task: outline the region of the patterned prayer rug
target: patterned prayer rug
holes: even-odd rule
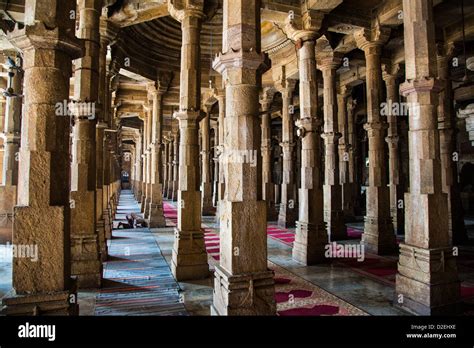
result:
[[[368,315],[367,313],[311,283],[273,263],[269,262],[269,268],[275,272],[275,299],[277,303],[277,311],[279,316],[361,316]]]

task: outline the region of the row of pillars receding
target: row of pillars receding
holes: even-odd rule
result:
[[[15,243],[24,244],[36,239],[49,255],[36,264],[24,259],[14,261],[14,286],[18,296],[4,301],[12,313],[25,313],[33,307],[37,311],[71,314],[76,311],[74,278],[84,286],[99,286],[101,279],[101,257],[107,236],[100,228],[106,210],[114,210],[113,198],[118,192],[116,161],[119,141],[113,137],[112,112],[100,110],[97,122],[91,121],[88,114],[78,114],[74,124],[73,165],[69,166],[69,119],[55,116],[55,105],[68,99],[71,60],[79,58],[76,73],[75,97],[80,101],[102,100],[100,105],[107,110],[111,99],[99,33],[100,7],[96,2],[79,1],[82,7],[79,37],[84,40],[84,48],[72,36],[74,21],[60,21],[54,34],[39,25],[27,24],[25,29],[12,33],[11,38],[24,52],[25,86],[30,89],[26,97],[19,167],[18,205],[15,209],[14,232]],[[267,217],[271,193],[268,159],[269,109],[263,104],[261,121],[259,97],[262,73],[271,65],[261,48],[259,0],[224,0],[223,49],[213,63],[214,69],[222,75],[223,89],[216,91],[219,107],[219,181],[217,188],[221,257],[215,269],[212,313],[218,315],[274,315],[276,311],[273,274],[267,267]],[[452,310],[459,301],[459,284],[450,234],[448,210],[449,185],[443,185],[450,172],[439,140],[449,137],[449,128],[438,129],[440,92],[447,89],[437,69],[432,0],[404,0],[406,81],[400,89],[413,107],[409,124],[410,192],[405,194],[405,242],[401,244],[396,289],[396,303],[416,313],[435,314]],[[353,123],[339,121],[354,116],[339,106],[346,104],[347,92],[336,90],[336,71],[340,59],[335,52],[328,50],[316,57],[316,44],[324,14],[309,9],[303,13],[302,25],[289,21],[283,30],[295,43],[298,52],[300,116],[296,123],[301,140],[300,189],[296,190],[294,124],[290,110],[295,83],[284,75],[277,87],[283,97],[282,120],[283,180],[278,218],[281,226],[296,225],[296,238],[293,249],[293,259],[306,265],[327,261],[324,254],[329,240],[344,237],[345,227],[342,219],[353,190],[350,186],[353,169],[340,162],[354,136]],[[167,85],[166,75],[149,94],[150,105],[134,153],[133,188],[152,227],[164,226],[162,195],[178,202],[178,216],[171,267],[177,281],[205,278],[210,274],[200,217],[212,206],[210,174],[209,114],[201,111],[200,32],[206,17],[203,1],[184,2],[169,1],[169,14],[180,22],[183,34],[180,83],[180,107],[173,117],[178,120],[179,130],[165,136],[162,131],[162,97]],[[390,159],[391,179],[386,179],[385,142],[396,143],[395,119],[389,116],[388,123],[380,114],[382,78],[386,79],[389,98],[396,98],[396,91],[382,70],[381,49],[388,35],[387,29],[376,26],[370,30],[361,30],[354,34],[358,47],[364,51],[367,64],[366,74],[369,157],[369,185],[367,189],[367,212],[362,242],[368,252],[383,253],[396,250],[393,222],[393,194],[398,198],[395,157]],[[49,23],[53,15],[44,6],[27,6],[27,18],[34,18],[36,23]],[[324,98],[323,117],[318,116],[318,88],[317,67],[323,72]],[[74,0],[52,1],[59,19],[75,7]],[[55,301],[61,310],[49,310],[46,301]],[[199,131],[201,127],[201,156],[204,166],[200,166]],[[320,152],[324,141],[325,174]]]
[[[103,12],[101,0],[90,1],[58,0],[48,1],[38,0],[25,3],[25,26],[8,33],[8,40],[22,52],[22,59],[10,60],[12,81],[8,99],[7,145],[4,164],[8,164],[2,193],[2,209],[13,213],[13,245],[38,249],[38,259],[17,257],[13,258],[13,287],[16,295],[2,299],[6,315],[74,315],[78,313],[77,288],[99,288],[102,284],[102,266],[107,257],[107,239],[111,238],[120,187],[120,142],[116,126],[116,109],[112,107],[114,95],[111,79],[119,72],[108,69],[107,58],[108,46],[117,34],[117,28],[109,22]],[[70,82],[74,61],[74,102],[70,101]],[[78,10],[78,21],[70,15]],[[4,194],[11,189],[11,195]],[[53,31],[50,23],[55,23]]]
[[[259,94],[262,73],[270,66],[260,46],[260,1],[225,1],[224,5],[223,49],[213,63],[214,69],[222,75],[223,91],[215,93],[219,98],[219,116],[224,122],[219,125],[219,160],[218,213],[220,225],[220,261],[214,272],[214,297],[211,309],[213,314],[228,315],[275,314],[273,274],[267,267],[266,227],[268,215],[276,216],[271,201],[273,196],[268,155],[271,142],[268,96],[264,95],[260,122]],[[289,111],[296,82],[283,77],[277,88],[282,94],[282,134],[283,168],[279,224],[284,227],[296,223],[296,238],[293,250],[294,259],[307,265],[325,261],[324,250],[330,238],[336,240],[345,236],[344,211],[351,211],[353,168],[339,158],[345,155],[354,135],[353,122],[342,122],[341,118],[348,118],[347,105],[348,92],[336,86],[336,72],[341,59],[336,52],[326,50],[317,56],[316,42],[324,14],[314,11],[307,11],[303,13],[302,27],[290,20],[284,30],[298,48],[300,116],[296,123],[301,140],[301,182],[299,192],[296,191],[293,129],[295,124]],[[401,90],[413,107],[409,125],[410,192],[405,194],[405,242],[400,245],[400,260],[397,278],[397,304],[418,313],[439,313],[453,309],[459,301],[459,285],[448,220],[448,187],[443,187],[442,171],[453,167],[442,160],[438,124],[438,108],[442,77],[437,70],[432,0],[404,0],[405,21],[406,81]],[[179,143],[178,222],[172,260],[172,272],[178,280],[198,279],[209,275],[200,216],[210,207],[209,152],[209,114],[200,111],[200,31],[206,16],[202,2],[191,2],[180,6],[169,3],[170,14],[181,23],[183,33],[180,90],[180,110],[173,115],[179,122]],[[369,148],[369,184],[367,188],[367,211],[362,242],[366,251],[382,254],[394,251],[397,247],[393,223],[403,224],[403,218],[392,210],[402,195],[398,188],[400,163],[396,157],[397,135],[395,115],[384,118],[381,114],[381,89],[385,77],[389,100],[398,99],[397,90],[393,80],[394,72],[382,68],[381,50],[389,35],[389,29],[375,26],[355,33],[356,44],[365,54],[367,64],[366,83],[368,120],[366,126]],[[318,117],[318,94],[317,67],[323,72],[324,95],[323,118]],[[202,133],[203,180],[199,180],[199,125]],[[390,144],[389,179],[386,175],[386,142]],[[324,141],[325,173],[321,174],[322,162],[320,153]],[[254,152],[258,162],[248,160]]]

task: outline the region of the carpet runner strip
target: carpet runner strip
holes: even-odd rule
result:
[[[103,288],[97,296],[96,301],[95,315],[104,316],[122,316],[126,315],[135,316],[145,315],[150,316],[184,316],[188,315],[179,296],[179,288],[161,251],[149,229],[145,228],[113,230],[113,238],[109,243],[109,259],[104,266],[104,273]],[[123,191],[119,203],[119,211],[124,216],[132,212],[139,212],[139,208],[130,191]]]

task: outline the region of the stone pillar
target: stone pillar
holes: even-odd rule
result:
[[[101,286],[102,276],[102,268],[99,244],[99,235],[96,229],[96,134],[97,117],[99,92],[100,18],[102,7],[102,1],[98,0],[93,1],[79,0],[78,5],[79,13],[79,22],[78,37],[83,40],[85,47],[85,55],[76,61],[73,113],[75,118],[75,123],[73,131],[73,147],[71,182],[71,198],[72,202],[71,221],[72,274],[78,277],[78,286],[82,288],[97,288]]]
[[[297,190],[295,178],[295,148],[296,144],[294,140],[294,126],[292,107],[293,92],[297,81],[284,78],[281,81],[278,88],[282,95],[283,102],[282,111],[282,140],[281,145],[283,153],[283,162],[280,209],[278,219],[278,225],[283,228],[294,227],[297,216],[298,209],[296,199],[296,190]]]
[[[219,157],[218,153],[219,139],[219,135],[218,124],[216,123],[212,129],[214,130],[214,144],[213,149],[211,152],[213,156],[212,159],[214,165],[213,170],[213,190],[212,203],[213,205],[216,209],[216,214],[217,216],[218,197],[219,175],[220,168],[219,167]]]
[[[396,240],[390,213],[390,195],[388,185],[386,169],[386,161],[385,138],[387,126],[386,120],[380,114],[381,104],[382,82],[381,54],[382,46],[389,38],[390,30],[382,27],[375,27],[371,30],[363,29],[359,30],[354,34],[358,48],[364,51],[366,60],[367,110],[367,123],[364,127],[367,131],[369,147],[369,184],[366,191],[367,200],[364,233],[362,237],[362,241],[366,251],[378,254],[387,254],[396,250]]]
[[[225,127],[225,90],[217,90],[216,97],[218,101],[219,112],[218,121],[218,149],[219,167],[218,190],[217,188],[218,196],[218,202],[216,212],[216,223],[220,223],[220,210],[221,204],[224,199],[225,189],[225,173],[224,162],[225,158],[223,155],[224,151]]]
[[[163,125],[163,94],[162,85],[167,84],[160,80],[158,81],[159,87],[153,94],[152,127],[152,161],[151,194],[151,198],[149,212],[149,224],[150,228],[166,227],[166,223],[163,211],[162,190],[162,183],[160,166],[161,160],[162,129]]]
[[[354,207],[354,212],[356,211],[357,203],[358,199],[360,195],[360,183],[358,182],[357,167],[358,158],[357,153],[359,144],[357,134],[355,129],[356,125],[355,114],[355,110],[357,103],[352,97],[349,97],[346,105],[347,109],[347,117],[348,139],[348,181],[350,185],[351,190],[351,194],[350,194],[353,198],[352,202]]]
[[[0,227],[6,227],[11,228],[13,220],[13,211],[17,201],[18,169],[18,155],[20,144],[21,118],[22,106],[22,96],[23,90],[22,85],[23,73],[21,68],[22,62],[21,58],[15,51],[12,56],[8,56],[13,60],[14,65],[7,63],[8,67],[8,79],[7,90],[9,94],[6,98],[4,126],[4,153],[2,171],[3,184],[0,188]]]
[[[179,130],[175,130],[172,135],[173,139],[173,159],[172,164],[173,168],[172,189],[171,188],[172,193],[170,198],[174,201],[178,201],[179,178]]]
[[[297,44],[299,65],[300,91],[300,118],[297,123],[298,131],[298,136],[302,138],[301,169],[301,187],[299,191],[299,217],[296,223],[296,235],[292,253],[295,260],[305,265],[313,264],[326,261],[325,254],[325,247],[328,243],[328,237],[323,218],[323,191],[322,187],[320,147],[321,143],[320,130],[322,121],[318,116],[318,85],[315,52],[315,43],[323,17],[321,13],[313,11],[306,11],[303,15],[303,24],[302,29],[298,29],[293,21],[289,21],[286,26],[286,31]]]
[[[460,299],[460,284],[457,273],[456,262],[449,238],[447,208],[447,195],[442,190],[442,181],[437,109],[442,84],[437,78],[435,31],[432,0],[403,0],[406,64],[406,82],[399,88],[410,104],[409,140],[410,146],[410,192],[405,194],[406,218],[405,242],[401,244],[396,281],[396,304],[416,314],[427,315],[445,314],[454,312]]]
[[[450,78],[450,63],[451,59],[454,54],[454,45],[446,47],[440,43],[437,51],[438,55],[437,57],[438,77],[443,84],[443,89],[440,93],[439,97],[438,116],[438,125],[440,137],[440,144],[441,166],[443,192],[448,195],[448,220],[449,234],[450,238],[455,245],[469,241],[464,223],[464,217],[460,194],[457,169],[457,163],[453,159],[455,149],[454,124],[454,111],[452,82]]]
[[[225,133],[225,160],[226,184],[224,200],[221,205],[221,252],[220,263],[215,269],[214,295],[211,313],[215,315],[276,315],[273,272],[267,269],[266,203],[262,199],[260,146],[261,142],[258,93],[261,83],[261,74],[266,67],[266,56],[261,53],[260,10],[260,0],[224,0],[223,52],[219,54],[214,63],[214,69],[221,73],[226,84],[226,129],[233,130]]]
[[[189,0],[184,4],[175,0],[170,0],[168,7],[171,15],[180,22],[183,35],[181,51],[180,108],[174,115],[179,122],[180,134],[180,148],[178,206],[178,224],[175,234],[175,239],[172,258],[172,273],[178,281],[204,278],[209,275],[209,271],[203,233],[201,226],[201,193],[199,189],[199,157],[198,128],[201,117],[200,104],[201,71],[200,64],[200,34],[204,17],[202,1]],[[185,7],[178,7],[181,3]]]
[[[389,66],[391,65],[383,65],[383,78],[385,82],[387,94],[386,110],[385,114],[388,121],[388,133],[386,140],[389,150],[389,179],[390,201],[390,211],[395,233],[403,234],[404,228],[404,210],[399,208],[399,202],[403,200],[404,190],[402,182],[403,178],[400,162],[399,137],[398,123],[397,118],[402,115],[393,114],[393,106],[399,103],[399,85],[397,82],[397,76],[400,69],[399,65]]]
[[[323,106],[324,120],[324,132],[322,135],[325,144],[324,148],[325,152],[325,182],[323,186],[324,221],[325,221],[330,241],[347,239],[347,234],[342,207],[342,191],[339,178],[339,169],[338,146],[341,135],[338,130],[338,119],[336,83],[336,70],[341,64],[342,56],[332,50],[327,42],[324,52],[318,52],[317,60],[318,64],[318,68],[322,71],[324,88],[323,94],[324,102]]]
[[[156,91],[154,83],[150,83],[148,87],[148,96],[149,106],[147,109],[147,145],[148,143],[146,154],[146,192],[145,205],[143,210],[145,219],[149,219],[151,203],[152,199],[152,179],[153,171],[152,167],[153,147],[152,139],[153,135],[153,95]]]
[[[148,141],[148,124],[149,126],[147,109],[144,105],[143,116],[142,141],[142,178],[141,187],[142,193],[140,202],[141,208],[141,212],[144,212],[145,208],[145,204],[147,195],[147,170],[148,162],[147,164]]]
[[[271,123],[271,106],[275,92],[272,88],[265,88],[260,101],[262,111],[261,114],[262,144],[261,148],[262,156],[262,198],[265,200],[267,208],[267,221],[277,221],[278,216],[275,204],[275,195],[274,188],[275,186],[272,179],[272,164]]]
[[[136,148],[137,146],[136,157],[136,192],[135,197],[138,203],[141,200],[142,192],[141,193],[142,188],[141,184],[142,176],[142,146],[143,148],[142,133],[140,129],[139,131],[139,135],[137,139]],[[104,162],[104,167],[107,168],[106,165],[106,161],[107,157],[105,157]],[[106,172],[104,172],[104,176],[106,175]],[[105,182],[105,178],[104,177],[104,182]]]
[[[100,41],[99,64],[99,103],[101,111],[98,115],[96,130],[96,224],[98,232],[101,261],[105,261],[108,253],[107,246],[106,237],[111,235],[111,223],[106,223],[107,207],[107,187],[105,181],[105,158],[106,152],[105,135],[105,131],[108,127],[109,111],[108,99],[109,89],[109,78],[107,68],[107,57],[108,47],[118,34],[118,30],[112,23],[108,21],[105,13],[106,9],[102,9],[102,15],[100,18]]]
[[[166,196],[168,199],[172,200],[173,186],[173,182],[174,176],[173,172],[174,168],[173,161],[175,153],[175,142],[177,139],[173,136],[173,132],[172,130],[169,134],[168,151],[167,165],[168,175],[167,173],[168,180]]]
[[[212,194],[212,188],[210,158],[210,106],[206,111],[206,115],[200,123],[201,133],[201,168],[202,172],[201,177],[202,211],[202,215],[207,216],[213,215]]]
[[[78,41],[74,36],[74,21],[69,20],[70,12],[76,10],[76,2],[72,0],[25,0],[25,27],[9,34],[9,40],[24,53],[24,85],[29,87],[24,99],[24,110],[18,174],[18,206],[14,208],[13,239],[14,245],[37,247],[38,259],[13,258],[13,285],[15,296],[3,299],[4,313],[8,315],[77,315],[78,311],[75,283],[71,277],[71,270],[69,180],[70,175],[69,146],[70,120],[66,108],[60,109],[60,105],[67,105],[69,97],[69,84],[72,68],[71,60],[82,56]],[[54,30],[48,27],[55,22]]]
[[[355,198],[354,191],[354,183],[350,179],[350,161],[351,157],[350,154],[352,150],[352,141],[349,132],[350,127],[349,124],[349,118],[347,104],[352,91],[353,90],[349,87],[345,85],[339,88],[337,96],[338,110],[338,130],[342,135],[339,141],[338,149],[340,181],[342,196],[342,207],[345,221],[353,221],[355,218],[354,202]]]
[[[168,199],[167,194],[168,186],[169,182],[168,175],[168,168],[169,162],[168,164],[169,154],[169,141],[167,136],[164,136],[163,139],[163,164],[162,162],[163,168],[163,183],[164,181],[163,190],[163,196]]]

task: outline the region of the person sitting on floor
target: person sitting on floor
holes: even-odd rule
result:
[[[140,227],[145,228],[143,227],[148,227],[148,224],[146,220],[139,216],[133,213],[132,214],[132,218],[134,219],[135,223],[135,227]]]
[[[126,215],[127,223],[119,222],[117,229],[123,228],[124,229],[133,229],[134,227],[134,221],[133,214],[131,215]]]

